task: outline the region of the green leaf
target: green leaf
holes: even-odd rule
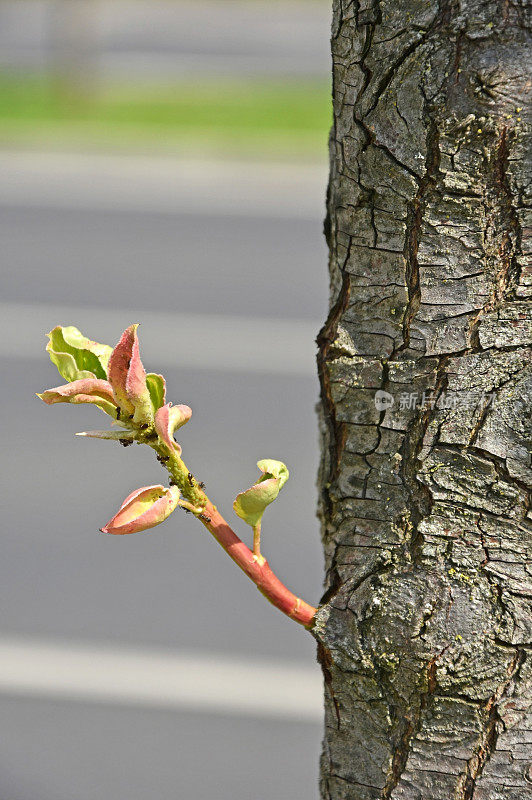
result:
[[[282,462],[268,459],[257,462],[257,465],[263,474],[255,484],[247,490],[237,495],[233,505],[234,512],[253,528],[260,522],[266,507],[276,499],[281,489],[288,479],[289,473],[287,467]]]
[[[273,478],[254,485],[244,492],[238,494],[233,504],[233,508],[236,514],[248,524],[253,527],[259,523],[267,506],[276,499],[279,493],[279,480]]]
[[[166,386],[164,377],[162,375],[151,373],[146,373],[146,382],[150,396],[154,411],[155,412],[164,405],[166,396]]]
[[[95,342],[87,338],[75,326],[56,326],[48,335],[50,340],[46,348],[50,356],[51,361],[55,364],[62,377],[69,382],[82,379],[90,378],[107,379],[107,365],[112,349],[107,345]]]

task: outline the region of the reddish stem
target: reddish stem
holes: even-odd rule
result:
[[[261,562],[255,558],[252,552],[239,538],[213,505],[208,501],[199,518],[210,532],[231,558],[255,584],[261,593],[276,607],[288,616],[307,628],[312,628],[313,619],[317,609],[296,596],[278,579],[269,566],[266,560]]]

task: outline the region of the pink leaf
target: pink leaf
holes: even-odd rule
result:
[[[160,438],[166,445],[170,451],[175,451],[179,456],[181,453],[181,446],[174,440],[173,433],[190,419],[192,411],[187,405],[181,405],[173,406],[169,403],[159,408],[155,415],[155,429]]]
[[[46,390],[43,393],[36,395],[46,403],[50,405],[63,402],[76,404],[83,403],[95,404],[110,415],[116,418],[117,407],[112,388],[108,382],[102,379],[92,378],[87,378],[74,381],[65,385]]]
[[[177,506],[180,494],[176,485],[168,488],[161,485],[156,485],[141,488],[134,491],[124,500],[118,512],[105,526],[99,529],[103,532],[117,535],[128,534],[138,532],[154,527],[162,522],[174,511]]]
[[[133,415],[136,423],[150,423],[152,419],[152,409],[150,396],[146,381],[146,374],[140,358],[138,339],[136,330],[139,325],[135,324],[130,326],[124,331],[109,360],[108,373],[109,381],[113,388],[115,399],[122,410],[129,415]]]

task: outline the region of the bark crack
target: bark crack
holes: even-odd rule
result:
[[[417,707],[406,712],[399,738],[394,750],[388,775],[381,796],[381,800],[391,800],[392,794],[405,770],[412,743],[415,737],[420,731],[422,724],[423,713],[427,707],[430,699],[434,694],[437,686],[436,672],[438,659],[443,653],[439,653],[428,661],[425,670],[425,680],[426,690],[419,695],[419,701]]]
[[[515,290],[519,282],[521,272],[518,259],[521,249],[522,232],[518,215],[513,202],[513,195],[508,175],[509,153],[509,132],[507,126],[502,125],[491,163],[491,185],[486,192],[485,205],[487,218],[484,234],[484,244],[487,249],[493,249],[493,236],[500,233],[496,256],[499,264],[495,271],[491,296],[472,320],[470,328],[470,341],[472,349],[480,351],[479,330],[482,319],[486,313],[499,309],[505,300],[515,300]]]
[[[337,720],[337,726],[339,731],[341,725],[340,708],[338,700],[335,694],[331,669],[332,667],[332,657],[330,652],[326,646],[321,642],[318,642],[317,651],[317,660],[322,669],[324,678],[325,685],[329,692],[334,707]]]
[[[403,342],[392,355],[392,359],[396,358],[397,354],[407,349],[410,344],[410,333],[411,325],[420,305],[421,299],[420,276],[418,258],[418,252],[424,213],[428,200],[429,193],[437,184],[440,164],[439,131],[435,121],[430,119],[427,131],[427,154],[425,174],[419,182],[418,191],[407,207],[407,216],[405,242],[403,253],[405,265],[405,276],[408,298],[403,320]]]
[[[335,477],[339,467],[342,450],[345,442],[346,431],[344,423],[339,422],[337,418],[336,409],[331,393],[331,384],[328,366],[328,360],[331,347],[337,336],[339,322],[349,303],[350,291],[349,273],[343,268],[341,286],[336,301],[332,307],[324,326],[317,337],[318,350],[317,361],[321,392],[321,399],[324,409],[328,427],[329,451],[329,471],[323,482],[325,488],[324,499],[326,508],[330,510],[330,501],[328,487]],[[349,248],[346,259],[349,257]]]
[[[499,713],[499,703],[517,677],[524,660],[524,653],[517,649],[508,667],[508,678],[488,700],[482,710],[484,721],[478,745],[475,752],[468,761],[464,772],[458,782],[455,800],[473,800],[478,780],[481,776],[485,767],[491,756],[495,752],[499,735],[504,728],[504,724]]]

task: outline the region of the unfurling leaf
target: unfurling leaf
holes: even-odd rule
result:
[[[107,345],[95,342],[87,338],[74,326],[57,326],[47,334],[50,340],[46,348],[50,356],[51,361],[55,364],[62,377],[69,382],[87,378],[107,379],[107,367],[112,348]]]
[[[289,478],[289,471],[284,463],[276,460],[266,459],[257,462],[257,465],[263,474],[257,483],[263,482],[272,477],[279,479],[279,489],[281,489]]]
[[[192,414],[192,410],[186,405],[179,405],[173,406],[170,402],[160,408],[155,415],[155,429],[159,437],[171,452],[176,452],[179,456],[181,453],[181,447],[173,438],[174,432],[185,424],[190,418]]]
[[[140,532],[156,526],[165,520],[177,507],[180,494],[179,490],[175,485],[168,488],[161,485],[143,487],[136,490],[125,499],[116,515],[100,530],[105,533],[120,535]]]
[[[97,406],[116,420],[117,408],[112,389],[109,383],[105,380],[92,378],[73,381],[65,385],[47,390],[37,396],[47,404],[66,403],[79,404],[86,403],[93,404]]]
[[[153,423],[153,406],[146,380],[146,374],[140,358],[138,340],[136,330],[139,325],[135,324],[130,326],[125,330],[110,357],[108,368],[108,378],[113,390],[116,401],[123,412],[133,416],[133,420],[136,424],[147,425]]]
[[[268,459],[258,461],[257,465],[263,474],[255,484],[247,490],[237,495],[233,505],[234,512],[248,524],[254,527],[259,523],[267,506],[277,498],[280,490],[289,478],[289,472],[285,464],[279,461]]]

